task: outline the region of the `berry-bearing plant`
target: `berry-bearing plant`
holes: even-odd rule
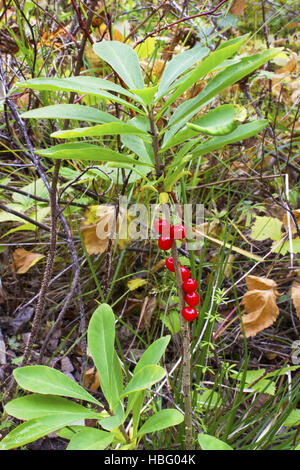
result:
[[[58,129],[63,119],[76,125],[52,132],[51,139],[65,139],[62,143],[35,151],[44,158],[96,163],[103,172],[103,178],[111,173],[117,185],[122,175],[125,186],[137,181],[152,194],[164,192],[172,194],[175,187],[191,166],[203,155],[255,135],[265,128],[269,122],[263,119],[247,121],[246,110],[229,103],[214,108],[210,106],[215,97],[275,57],[280,49],[268,49],[249,56],[238,55],[239,50],[247,40],[247,35],[223,42],[213,51],[206,47],[196,46],[179,54],[167,63],[160,80],[153,86],[146,86],[137,54],[129,45],[114,41],[103,41],[93,46],[94,51],[107,67],[108,80],[85,75],[68,78],[39,78],[20,82],[16,86],[38,91],[56,104],[28,111],[21,116],[25,119],[57,119]],[[92,318],[89,328],[89,346],[99,374],[105,403],[101,403],[76,384],[68,381],[54,370],[43,366],[30,366],[15,370],[15,377],[20,386],[34,393],[8,403],[6,411],[24,422],[2,441],[2,449],[18,447],[81,419],[89,418],[97,420],[100,429],[71,427],[70,448],[94,448],[101,449],[123,445],[135,449],[141,436],[179,423],[184,418],[176,409],[153,416],[140,427],[139,421],[146,390],[163,378],[163,369],[157,364],[167,345],[167,339],[163,339],[141,358],[131,378],[124,374],[124,367],[114,350],[114,315],[105,303]],[[184,355],[183,360],[183,388],[185,403],[185,448],[193,449],[192,413],[190,395],[190,329],[193,321],[197,321],[199,297],[196,280],[191,277],[188,269],[180,265],[176,241],[187,237],[184,222],[170,226],[170,235],[163,234],[167,221],[156,220],[155,230],[160,234],[158,245],[160,249],[167,252],[166,268],[174,273],[178,291]],[[62,103],[61,92],[78,94],[77,104]],[[191,99],[186,99],[186,92],[199,83],[201,92]],[[71,397],[89,402],[88,408],[60,397]],[[98,106],[82,105],[82,99],[97,102]],[[129,419],[133,422],[130,434],[125,429]],[[117,118],[113,111],[118,108]],[[105,347],[99,347],[102,340]]]

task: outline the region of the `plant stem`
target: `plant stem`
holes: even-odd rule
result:
[[[159,139],[154,119],[153,110],[149,108],[149,113],[148,115],[150,124],[150,128],[152,136],[152,143],[155,162],[155,165],[156,175],[158,179],[162,174],[163,172],[163,163],[161,157],[159,153]]]
[[[192,418],[191,393],[191,376],[190,357],[191,353],[190,344],[190,334],[189,323],[182,317],[181,312],[185,305],[184,294],[182,287],[182,279],[180,269],[179,258],[175,240],[171,250],[175,269],[175,273],[179,300],[179,306],[181,322],[181,328],[183,344],[183,371],[182,382],[184,398],[185,420],[185,432],[186,450],[193,450]]]

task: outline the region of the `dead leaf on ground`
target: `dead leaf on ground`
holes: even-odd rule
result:
[[[252,337],[273,324],[276,320],[279,314],[279,310],[276,304],[276,296],[280,295],[277,290],[277,285],[275,281],[266,278],[253,276],[247,276],[246,280],[248,291],[243,298],[243,304],[248,314],[242,316],[242,319],[245,331],[246,337]]]
[[[291,295],[295,309],[296,309],[297,316],[300,318],[300,282],[296,281],[294,281],[292,285],[291,291]]]
[[[85,375],[85,379],[84,383],[85,387],[86,387],[94,391],[95,391],[99,388],[100,384],[99,373],[97,370],[95,373],[95,368],[93,367],[86,371]]]
[[[300,225],[300,209],[298,209],[293,212],[298,228]],[[283,217],[283,224],[287,233],[289,230],[289,226],[287,213],[285,213]],[[297,230],[293,220],[291,216],[288,218],[290,219],[290,223],[291,233],[293,234],[297,233]]]
[[[116,215],[116,208],[113,206],[98,205],[100,206],[90,206],[86,212],[85,217],[81,225],[81,232],[88,254],[100,254],[105,252],[108,248],[110,237],[113,243],[117,237],[117,232],[118,234],[120,223],[123,228],[122,222],[124,210],[121,207],[117,219],[117,223],[115,223]],[[119,238],[119,246],[123,242],[126,237],[124,232],[121,227]]]
[[[246,0],[234,0],[231,7],[229,11],[231,14],[238,15],[243,15],[245,8],[245,6]]]
[[[13,253],[13,258],[14,264],[17,269],[17,274],[24,274],[41,259],[45,257],[44,255],[37,253],[26,251],[25,249],[21,248],[20,249],[16,249]]]

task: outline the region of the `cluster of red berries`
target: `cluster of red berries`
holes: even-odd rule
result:
[[[196,291],[197,287],[197,281],[190,277],[190,273],[189,269],[180,265],[180,269],[183,283],[182,287],[185,294],[185,301],[189,305],[183,308],[182,313],[183,318],[188,321],[193,321],[198,315],[197,311],[194,307],[199,304],[199,296]],[[183,224],[179,224],[171,226],[166,220],[159,219],[154,222],[154,228],[159,235],[161,235],[158,241],[159,248],[165,251],[169,250],[172,247],[174,240],[183,240],[186,236],[186,230]],[[174,262],[172,257],[168,257],[165,262],[166,267],[170,272],[175,272]]]

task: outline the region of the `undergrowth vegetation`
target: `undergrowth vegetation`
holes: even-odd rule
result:
[[[195,2],[155,1],[47,1],[0,1],[0,48],[1,110],[0,135],[0,372],[2,415],[0,423],[0,448],[95,450],[291,450],[300,448],[300,339],[300,317],[299,62],[299,36],[295,0],[250,2],[241,0]]]

